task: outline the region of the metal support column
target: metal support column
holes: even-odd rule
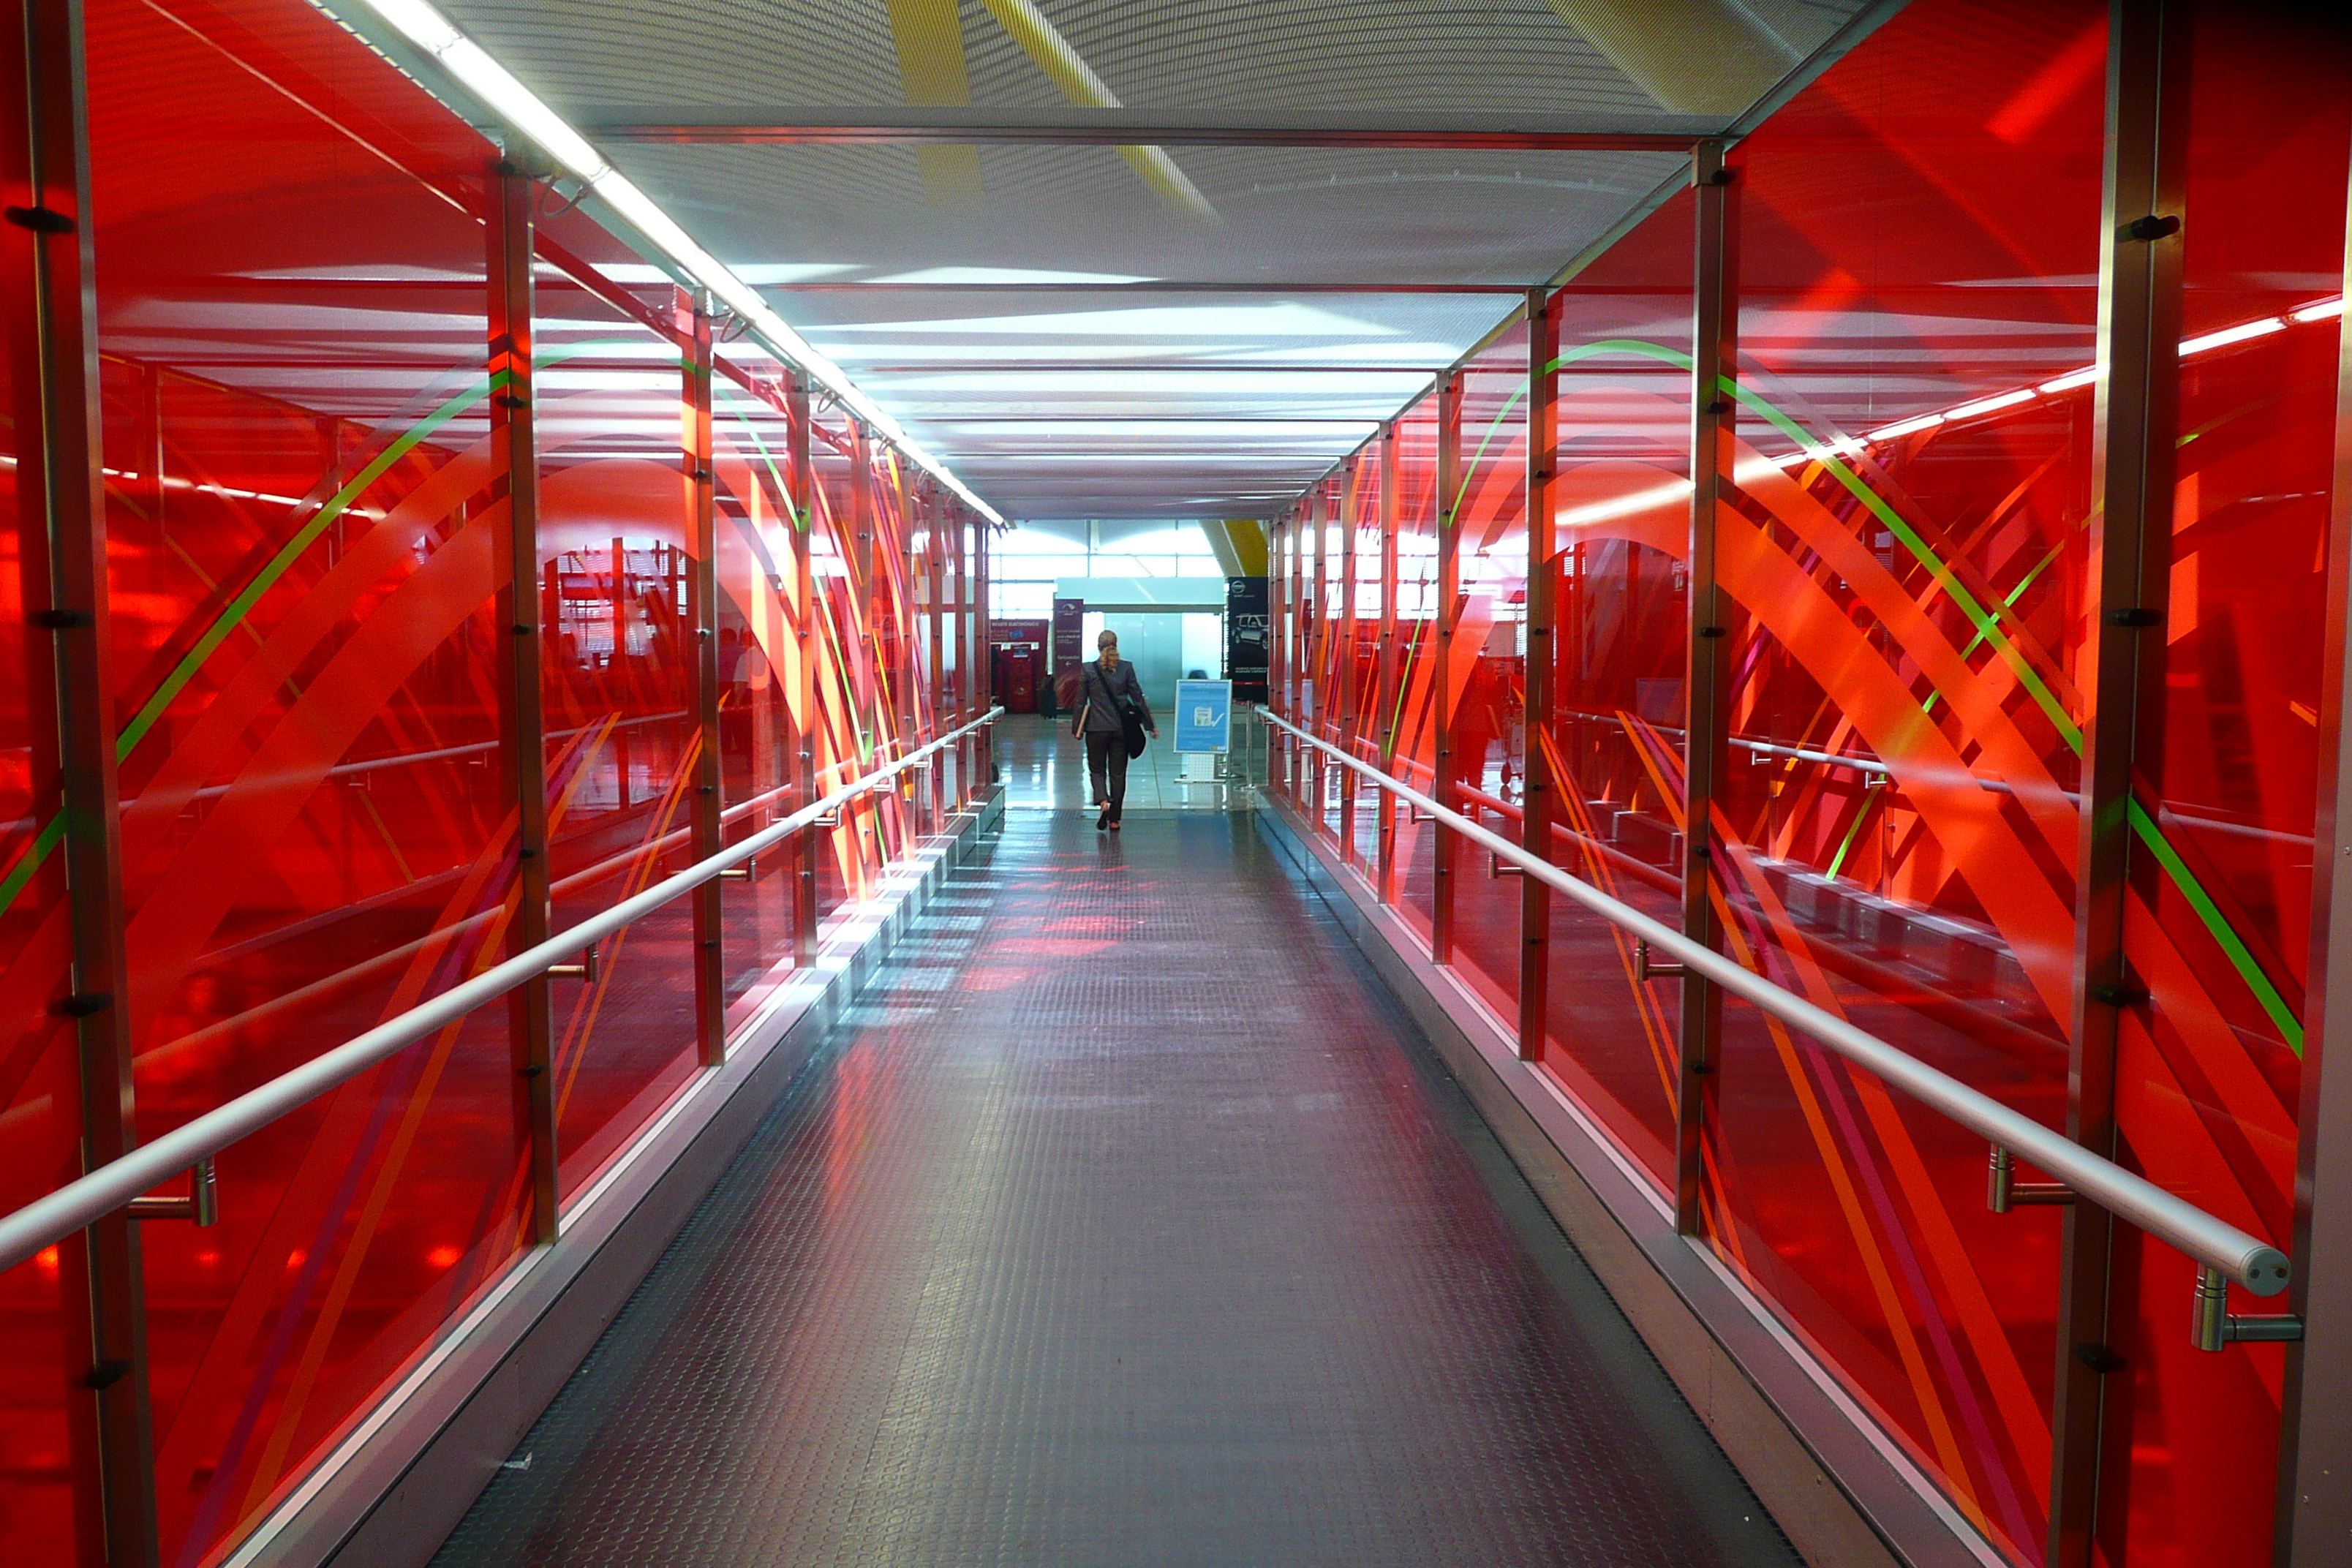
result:
[[[2274,1559],[2284,1568],[2318,1568],[2342,1556],[2352,1531],[2352,1407],[2334,1393],[2352,1385],[2352,1054],[2332,1076],[2326,1058],[2328,1021],[2352,1017],[2352,726],[2345,723],[2352,646],[2346,623],[2352,611],[2352,334],[2343,334],[2340,346],[2329,542],[2328,614],[2320,714],[2323,779],[2317,800],[2312,950],[2299,1124],[2301,1131],[2289,1310],[2302,1318],[2305,1338],[2287,1347]],[[2352,286],[2352,229],[2347,229],[2346,276]]]
[[[881,595],[877,579],[881,559],[876,548],[869,435],[862,420],[851,419],[850,466],[851,512],[856,589],[853,596],[857,620],[841,630],[844,645],[855,644],[866,662],[871,677],[880,690],[887,691],[889,677],[883,661]],[[866,840],[854,826],[856,812],[868,813],[877,861],[885,856],[882,845],[883,813],[879,798],[870,792],[858,796],[844,824],[853,826],[853,842],[862,861]],[[840,758],[844,770],[832,781],[836,787],[847,782],[857,717],[852,716],[853,733]],[[879,757],[883,737],[876,736],[876,756]]]
[[[927,742],[952,728],[946,708],[944,643],[945,629],[943,574],[946,530],[952,525],[952,502],[943,489],[926,474],[919,485],[919,493],[924,496],[922,539],[927,577],[927,618],[929,683],[927,706],[931,721],[922,739]],[[946,808],[945,787],[946,758],[936,755],[928,769],[930,829],[934,834],[944,829]]]
[[[1454,643],[1461,610],[1458,511],[1464,482],[1461,459],[1461,420],[1464,384],[1460,374],[1449,376],[1438,390],[1438,447],[1436,456],[1438,521],[1436,615],[1433,644],[1432,720],[1434,726],[1434,798],[1445,810],[1460,811],[1455,766],[1454,689]],[[1436,963],[1451,963],[1459,840],[1454,833],[1433,823],[1433,863],[1432,950]]]
[[[807,374],[794,369],[786,388],[791,487],[794,663],[791,702],[797,753],[794,802],[797,809],[820,798],[817,784],[817,717],[815,689],[819,610],[813,580],[812,541],[815,506],[813,457],[813,419]],[[796,966],[805,968],[814,963],[819,920],[819,862],[824,830],[812,824],[797,834],[793,856],[793,926]]]
[[[80,7],[70,0],[15,0],[8,12],[0,165],[11,199],[0,234],[11,372],[29,732],[37,737],[30,761],[37,812],[59,826],[72,952],[70,992],[51,1001],[77,1045],[83,1172],[119,1159],[136,1146],[131,1043],[125,998],[122,902],[100,441]],[[158,1560],[143,1282],[136,1223],[118,1211],[59,1247],[59,1289],[68,1330],[63,1351],[73,1386],[67,1396],[83,1561],[148,1568]]]
[[[948,727],[960,729],[977,714],[970,706],[972,675],[978,658],[972,640],[974,623],[971,615],[969,556],[970,520],[961,501],[950,498],[943,508],[950,595],[950,645],[955,650],[956,675],[945,707]],[[955,746],[956,790],[952,805],[960,810],[971,795],[971,759],[976,741],[967,735]]]
[[[1690,939],[1718,949],[1724,937],[1713,904],[1712,813],[1727,754],[1728,657],[1732,605],[1717,579],[1716,523],[1727,484],[1736,407],[1724,384],[1737,370],[1737,221],[1732,169],[1724,164],[1722,143],[1706,142],[1694,151],[1695,262],[1691,457],[1693,483],[1688,563],[1687,694],[1682,926]],[[1698,974],[1687,973],[1682,982],[1676,1114],[1675,1221],[1680,1234],[1697,1235],[1701,1222],[1703,1138],[1712,1108],[1722,1004],[1719,989]]]
[[[1339,615],[1330,662],[1338,703],[1336,741],[1350,757],[1360,757],[1361,694],[1358,665],[1358,548],[1362,502],[1362,452],[1347,458],[1339,510],[1340,561]],[[1355,808],[1359,793],[1353,770],[1342,768],[1335,772],[1339,798],[1339,846],[1343,861],[1359,861],[1355,834]]]
[[[1393,773],[1397,737],[1399,650],[1397,645],[1397,604],[1399,574],[1397,480],[1397,425],[1392,421],[1382,426],[1380,440],[1381,611],[1378,638],[1378,680],[1374,726],[1381,769]],[[1395,795],[1382,789],[1377,802],[1375,888],[1381,902],[1395,901]]]
[[[1527,555],[1523,731],[1525,738],[1522,846],[1533,856],[1550,861],[1558,784],[1547,742],[1553,710],[1557,567],[1553,559],[1555,526],[1550,488],[1556,456],[1556,368],[1559,324],[1556,298],[1539,289],[1528,293],[1525,511]],[[1540,1060],[1548,1025],[1550,889],[1535,877],[1521,877],[1518,1046],[1522,1059]]]
[[[551,563],[547,594],[540,592],[539,472],[535,439],[533,331],[534,177],[510,159],[494,164],[487,178],[492,486],[507,507],[499,623],[507,628],[499,670],[505,788],[517,811],[517,911],[509,928],[509,951],[520,952],[548,940],[551,923],[541,674],[546,621],[561,613]],[[530,1227],[538,1244],[552,1243],[557,1234],[559,1192],[550,981],[542,973],[509,993],[509,1020],[518,1119],[529,1142]]]
[[[975,717],[994,706],[992,619],[990,599],[989,542],[992,532],[986,517],[975,514],[971,521],[973,538],[975,637],[982,658],[976,675]],[[976,783],[982,791],[993,784],[993,725],[977,731]]]
[[[708,296],[698,293],[678,297],[677,322],[687,341],[682,360],[682,462],[688,518],[688,602],[692,627],[698,728],[691,826],[694,859],[714,857],[721,847],[720,684],[718,650],[717,524],[714,462],[711,311]],[[692,910],[697,1023],[701,1061],[706,1068],[722,1065],[726,1055],[722,882],[714,879],[694,890]]]
[[[2110,10],[2105,174],[2102,213],[2097,363],[2107,371],[2095,391],[2088,570],[2091,630],[2083,652],[2083,795],[2076,906],[2076,990],[2070,1036],[2068,1135],[2105,1157],[2116,1154],[2115,1064],[2123,1015],[2142,1005],[2123,952],[2128,878],[2153,868],[2134,864],[2129,818],[2136,757],[2158,756],[2177,435],[2182,250],[2185,5],[2162,0],[2115,0]],[[2105,1383],[2117,1362],[2110,1350],[2116,1229],[2105,1209],[2080,1203],[2063,1210],[2057,1331],[2049,1552],[2052,1568],[2089,1568],[2104,1534],[2123,1525],[2120,1505],[2111,1524],[2102,1501],[2128,1476],[2128,1429],[2105,1420]]]
[[[1275,532],[1275,650],[1268,690],[1275,700],[1275,711],[1295,725],[1298,719],[1298,511],[1293,507]],[[1298,797],[1291,773],[1291,742],[1286,737],[1282,742],[1282,772],[1267,766],[1267,785],[1294,803]]]
[[[1308,521],[1312,555],[1302,608],[1307,653],[1302,690],[1302,725],[1310,732],[1330,740],[1332,731],[1327,722],[1329,629],[1327,613],[1328,540],[1328,513],[1330,488],[1328,479],[1313,487],[1308,498]],[[1305,755],[1307,797],[1300,803],[1306,814],[1320,831],[1328,799],[1327,765],[1320,751],[1310,751]]]

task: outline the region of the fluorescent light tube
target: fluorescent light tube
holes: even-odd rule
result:
[[[2035,390],[2042,395],[2053,395],[2095,383],[2101,373],[2099,366],[2095,365],[2076,370],[2040,384]]]
[[[1944,422],[1946,416],[1940,413],[1931,413],[1887,426],[1869,433],[1867,439],[1874,442],[1888,440],[1937,426]]]
[[[2306,323],[2342,316],[2345,300],[2339,297],[2307,305],[2290,312],[2287,319],[2297,323]]]
[[[2284,330],[2285,322],[2278,318],[2268,318],[2252,321],[2181,342],[2179,353],[2184,358],[2202,352],[2259,338]]]
[[[481,101],[590,187],[595,195],[748,325],[771,351],[800,367],[854,413],[992,521],[1003,525],[1004,518],[952,474],[937,458],[908,438],[898,421],[876,405],[829,358],[815,350],[740,278],[707,252],[654,202],[607,163],[590,142],[488,54],[424,0],[366,0],[376,15],[439,63]]]
[[[2032,401],[2036,395],[2032,390],[2021,389],[1967,404],[1949,410],[1944,417],[1948,419],[1961,419],[1973,417]]]

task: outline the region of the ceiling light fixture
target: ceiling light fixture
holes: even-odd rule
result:
[[[373,11],[428,56],[510,126],[534,142],[749,326],[772,352],[801,367],[856,414],[994,523],[1003,524],[1003,517],[953,474],[943,462],[910,438],[897,420],[875,404],[828,358],[811,345],[737,275],[701,247],[650,198],[611,165],[578,132],[425,0],[365,0]]]

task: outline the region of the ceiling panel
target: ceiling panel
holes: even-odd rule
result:
[[[587,128],[604,153],[1008,517],[1271,516],[1515,308],[1515,291],[1542,282],[1676,174],[1683,154],[1657,147],[1297,145],[1297,133],[1387,135],[1433,124],[1520,136],[1569,130],[1684,137],[1721,129],[1832,37],[1863,0],[699,0],[691,9],[633,0],[447,0],[450,17],[557,109]],[[1148,121],[1168,146],[1081,144]]]

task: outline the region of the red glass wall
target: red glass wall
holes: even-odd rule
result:
[[[2154,734],[2138,751],[2126,952],[2151,1003],[2126,1011],[2118,1062],[2118,1111],[2128,1157],[2162,1184],[2284,1249],[2292,1243],[2310,927],[2321,662],[2328,605],[2325,557],[2336,423],[2344,239],[2352,47],[2289,8],[2206,5],[2195,13],[2189,58],[2179,429],[2160,693],[2142,711]],[[2135,1236],[2122,1249],[2134,1436],[2130,1466],[2107,1500],[2110,1547],[2137,1564],[2267,1563],[2285,1346],[2242,1344],[2207,1355],[2187,1346],[2179,1305],[2192,1286],[2189,1260]],[[2278,1310],[2241,1293],[2236,1310]]]
[[[1693,221],[1691,198],[1684,194],[1650,216],[1571,283],[1557,304],[1559,352],[1555,376],[1553,710],[1535,737],[1558,783],[1550,859],[1668,925],[1679,925],[1685,835],[1682,749],[1685,701]],[[1643,1169],[1671,1188],[1675,1064],[1679,1058],[1680,983],[1642,978],[1632,937],[1557,896],[1551,912],[1544,1064],[1601,1118]]]
[[[1451,503],[1457,544],[1459,598],[1449,657],[1451,680],[1460,682],[1452,714],[1452,748],[1457,796],[1464,815],[1516,840],[1526,775],[1525,677],[1528,552],[1526,511],[1528,331],[1521,322],[1501,335],[1461,371],[1460,482]],[[1482,852],[1458,855],[1453,892],[1454,958],[1483,997],[1506,1020],[1517,1018],[1520,883],[1499,876]]]
[[[1393,635],[1396,671],[1389,705],[1381,721],[1389,730],[1392,773],[1424,795],[1433,792],[1437,754],[1436,716],[1444,706],[1437,691],[1438,527],[1441,502],[1438,491],[1439,398],[1426,395],[1401,416],[1396,424],[1396,523],[1397,600]],[[1425,942],[1433,935],[1436,832],[1409,811],[1398,811],[1394,822],[1394,885],[1390,894]]]
[[[1556,310],[1552,705],[1531,729],[1526,717],[1525,330],[1461,366],[1458,623],[1445,715],[1465,813],[1514,838],[1533,748],[1561,783],[1549,858],[1635,908],[1678,925],[1686,843],[1703,834],[1727,951],[1775,983],[2052,1128],[2066,1127],[2077,942],[2090,632],[2108,612],[2092,578],[2107,7],[1922,0],[1892,17],[1735,148],[1726,196],[1735,353],[1721,385],[1692,386],[1696,198],[1676,192],[1562,287]],[[2322,721],[2328,510],[2336,445],[2352,63],[2342,39],[2280,9],[2210,5],[2187,33],[2183,315],[2173,525],[2136,605],[2164,603],[2160,668],[2141,703],[2131,798],[2111,829],[2127,838],[2117,1158],[2252,1235],[2292,1247]],[[2061,1210],[1988,1212],[1983,1142],[1738,1001],[1727,1003],[1697,1174],[1704,1241],[1998,1556],[2042,1563],[2051,1515]],[[2115,1250],[2106,1441],[2096,1548],[2108,1564],[2268,1563],[2287,1352],[2274,1343],[2190,1348],[2191,1260],[2123,1226]],[[1554,897],[1541,1066],[1666,1193],[1673,1185],[1680,981],[1642,983],[1630,938]],[[1704,823],[1685,820],[1693,400],[1725,403],[1732,434],[1715,528],[1727,683],[1727,764]],[[1522,887],[1464,847],[1451,890],[1453,962],[1463,984],[1515,1028]],[[1393,904],[1420,930],[1443,925],[1429,828],[1401,822]],[[1414,559],[1413,460],[1402,459],[1394,548]],[[1435,437],[1433,400],[1394,422],[1400,454]],[[1426,661],[1400,588],[1401,669]],[[1402,678],[1403,736],[1420,699]]]
[[[933,496],[910,579],[903,455],[872,442],[890,593],[848,594],[838,525],[818,508],[814,604],[798,602],[786,366],[736,350],[717,397],[719,726],[702,731],[688,413],[677,291],[614,282],[644,264],[576,212],[544,210],[537,284],[540,556],[509,580],[509,489],[493,450],[486,142],[313,7],[280,0],[99,1],[85,11],[110,675],[136,1132],[148,1141],[475,975],[517,947],[516,722],[500,676],[517,603],[538,610],[555,931],[688,864],[700,749],[719,748],[726,832],[740,838],[797,809],[800,734],[813,729],[826,788],[935,735],[929,660],[950,669],[970,604],[929,588],[967,515]],[[530,1131],[514,1090],[516,1046],[502,1000],[235,1144],[218,1158],[220,1223],[141,1226],[155,1499],[164,1563],[207,1561],[261,1520],[530,1245]],[[47,632],[26,633],[23,533],[0,527],[0,1205],[11,1211],[80,1173],[70,958]],[[603,944],[593,978],[554,981],[555,1139],[564,1192],[577,1193],[699,1068],[692,914],[680,900]],[[28,1565],[83,1561],[95,1473],[78,1372],[89,1356],[78,1239],[0,1276],[0,1534]],[[780,857],[725,889],[725,986],[740,1022],[791,963],[790,877]],[[903,807],[867,805],[828,837],[835,896],[860,897],[915,837]],[[797,708],[803,622],[814,628],[815,709]]]

